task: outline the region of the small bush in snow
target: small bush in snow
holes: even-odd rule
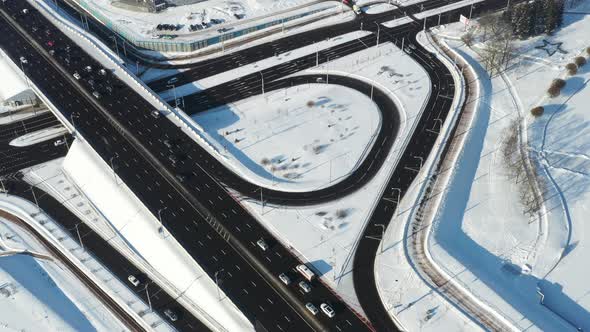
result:
[[[552,85],[547,91],[547,94],[551,97],[553,98],[559,96],[560,92],[560,88],[557,87]]]
[[[572,63],[568,63],[565,67],[568,72],[569,75],[575,75],[577,72],[578,66],[576,64]]]
[[[544,108],[542,106],[538,106],[533,108],[532,108],[530,112],[534,117],[538,117],[542,116],[544,112]]]
[[[551,84],[551,87],[558,87],[556,88],[561,89],[566,86],[566,81],[558,78],[559,79],[554,79]]]
[[[590,47],[587,47],[586,50],[586,52],[589,56],[590,54]]]
[[[346,209],[338,209],[337,211],[336,209],[335,216],[339,219],[343,219],[347,217],[348,215],[348,210]]]
[[[574,61],[577,66],[580,67],[584,66],[586,63],[586,59],[584,57],[580,56],[574,58]]]
[[[312,107],[315,105],[315,102],[311,100],[309,101],[308,101],[306,105],[311,108]]]
[[[261,161],[261,164],[267,166],[265,165],[269,165],[271,163],[270,159],[269,159],[265,157],[265,159],[264,157]]]

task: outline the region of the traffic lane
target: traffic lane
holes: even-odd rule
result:
[[[295,325],[297,324],[292,324],[292,323],[290,324],[295,326],[295,328],[299,328],[300,329],[303,327],[299,326]],[[275,307],[277,303],[281,303],[277,301],[275,301]],[[132,160],[135,160],[135,158],[132,158]],[[133,172],[134,175],[137,173]],[[53,77],[54,79],[57,77]],[[286,310],[282,310],[283,312]]]
[[[426,105],[423,117],[429,120],[423,123],[412,135],[411,141],[413,142],[403,154],[396,168],[387,185],[387,189],[384,193],[364,230],[355,253],[353,264],[353,280],[357,296],[365,312],[379,330],[390,331],[396,331],[397,329],[391,320],[388,311],[384,308],[383,303],[374,301],[375,296],[380,296],[375,282],[364,282],[368,280],[375,280],[374,267],[376,255],[380,242],[371,240],[370,237],[380,237],[382,233],[381,225],[387,226],[392,218],[394,212],[397,208],[397,204],[383,198],[389,195],[393,196],[396,188],[402,198],[423,163],[418,159],[426,160],[438,135],[429,125],[436,124],[435,118],[445,119],[450,109],[452,99],[444,98],[442,94],[450,94],[454,86],[451,82],[452,78],[445,66],[415,42],[415,35],[410,35],[408,40],[416,46],[411,52],[415,55],[415,59],[423,65],[432,80],[434,98],[430,99]]]

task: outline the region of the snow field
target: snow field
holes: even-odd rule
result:
[[[0,306],[11,310],[0,310],[0,330],[29,330],[40,331],[45,330],[62,331],[117,330],[121,331],[126,330],[125,326],[112,316],[109,310],[97,301],[93,294],[73,275],[58,261],[49,261],[24,255],[0,256]],[[1,219],[0,224],[1,239],[4,249],[28,250],[39,253],[45,253],[44,247],[21,228],[13,226],[11,222]]]
[[[567,86],[560,97],[551,100],[545,97],[546,89],[553,78],[563,76],[563,66],[588,45],[583,33],[589,29],[590,21],[586,15],[566,15],[563,27],[550,37],[542,36],[518,42],[518,58],[504,76],[495,77],[491,81],[483,79],[485,95],[483,105],[453,182],[448,189],[449,195],[441,209],[437,226],[432,235],[431,252],[434,259],[482,301],[494,308],[519,328],[534,330],[564,330],[574,326],[588,328],[590,321],[588,310],[590,304],[583,295],[588,289],[584,277],[582,257],[587,255],[582,222],[585,218],[587,195],[586,185],[586,131],[584,105],[589,99],[586,83],[589,78],[587,69],[583,68],[576,76],[567,79]],[[544,196],[547,214],[540,220],[525,215],[518,197],[514,178],[510,177],[501,159],[501,148],[511,122],[519,112],[523,112],[532,157],[541,163],[538,171],[546,189]],[[559,53],[549,56],[543,51],[534,48],[543,38],[563,42],[562,48],[570,53],[564,55]],[[535,121],[528,116],[530,107],[545,105],[545,115]],[[478,56],[458,43],[450,43],[460,52],[468,56],[474,64]],[[458,37],[462,29],[450,26],[441,33]],[[545,294],[545,305],[540,305],[537,287]]]
[[[172,32],[177,35],[196,34],[189,31],[189,25],[207,23],[212,19],[219,20],[225,23],[234,23],[239,24],[246,23],[252,19],[261,19],[267,16],[277,15],[287,11],[298,9],[307,5],[315,5],[318,1],[306,0],[255,0],[241,1],[213,0],[174,7],[170,7],[163,11],[155,13],[128,10],[111,5],[111,0],[97,0],[89,1],[84,1],[93,9],[110,18],[112,22],[142,38],[148,38],[157,32],[154,27],[159,24],[182,24],[182,29]],[[197,32],[200,34],[209,34],[228,24],[219,24]],[[245,19],[239,20],[234,15],[241,15]]]
[[[0,53],[0,74],[3,78],[0,82],[0,105],[6,100],[28,89],[27,84],[20,74],[13,69],[6,61],[11,61],[4,53]],[[4,107],[0,107],[0,111],[4,109]]]
[[[61,138],[69,132],[65,127],[59,126],[55,127],[47,128],[28,133],[12,140],[9,145],[17,147],[23,147],[32,145],[49,140],[55,138]]]
[[[198,114],[193,117],[204,129],[210,141],[216,141],[218,150],[223,151],[228,161],[233,163],[243,176],[261,186],[286,191],[310,191],[329,186],[347,177],[362,161],[372,146],[375,136],[379,130],[381,121],[379,108],[368,97],[352,89],[340,86],[321,84],[310,84],[275,91],[264,96],[252,97],[242,101]]]

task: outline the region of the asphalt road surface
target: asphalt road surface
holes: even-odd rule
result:
[[[38,130],[61,126],[61,124],[51,112],[44,112],[29,118],[0,126],[0,177],[9,177],[24,168],[30,167],[51,160],[65,156],[67,152],[67,145],[72,143],[73,138],[68,134],[49,140],[40,142],[30,145],[21,147],[9,145],[12,140],[21,136]],[[61,140],[57,145],[54,142]]]
[[[25,71],[30,78],[68,118],[75,118],[76,128],[131,189],[156,216],[161,214],[164,225],[214,280],[217,273],[221,288],[254,324],[261,324],[269,330],[289,330],[298,331],[326,329],[348,331],[360,331],[370,329],[346,305],[318,280],[312,282],[313,292],[305,294],[298,289],[297,284],[302,278],[291,270],[300,262],[289,250],[273,240],[272,236],[259,224],[202,168],[195,168],[196,174],[183,183],[173,176],[176,168],[165,154],[152,154],[146,147],[162,143],[168,135],[153,137],[151,131],[171,122],[151,117],[152,108],[142,97],[121,83],[108,72],[101,78],[96,75],[94,85],[87,82],[89,74],[84,72],[84,67],[91,64],[94,76],[100,65],[80,51],[76,45],[52,26],[31,7],[27,15],[21,13],[21,2],[7,1],[0,9],[9,11],[12,19],[19,23],[19,31],[4,21],[1,27],[0,43],[15,63],[22,56],[26,57]],[[330,319],[320,313],[315,317],[308,313],[302,305],[312,301],[317,307],[324,302],[330,303],[337,311],[336,317]],[[290,274],[294,282],[286,287],[276,278],[279,273]],[[271,247],[266,251],[260,250],[254,243],[261,238],[267,239]],[[90,94],[97,89],[106,93],[98,99]],[[74,71],[86,76],[78,82],[72,77]],[[116,86],[108,95],[106,86]],[[67,56],[70,52],[81,56],[77,58]],[[57,50],[53,56],[48,53],[49,49]],[[187,160],[179,160],[176,164],[183,164]],[[49,38],[54,46],[46,44]]]
[[[44,30],[51,25],[28,15],[26,20],[17,14],[17,8],[12,8],[15,19],[32,34],[37,43],[44,44],[49,37],[57,43],[55,60],[62,65],[52,69],[48,60],[50,56],[32,50],[23,37],[11,37],[6,26],[0,42],[5,45],[10,41],[21,39],[16,51],[12,49],[11,58],[18,63],[19,55],[33,58],[25,70],[37,85],[41,85],[49,96],[60,100],[60,109],[67,116],[74,114],[77,119],[77,127],[105,160],[114,165],[117,173],[154,213],[163,209],[174,217],[166,227],[187,249],[211,276],[221,268],[223,273],[230,272],[225,269],[231,259],[247,264],[250,269],[240,281],[236,281],[232,272],[220,285],[253,322],[263,322],[264,326],[283,328],[281,323],[293,325],[291,319],[281,317],[281,313],[294,313],[292,320],[303,323],[299,327],[305,329],[317,322],[298,307],[309,299],[316,304],[320,301],[330,302],[336,307],[337,316],[332,320],[321,317],[318,321],[331,329],[361,330],[368,328],[325,287],[314,284],[313,296],[299,294],[289,287],[286,292],[277,280],[268,276],[292,269],[298,262],[282,245],[272,242],[272,236],[236,203],[218,182],[224,180],[207,165],[207,161],[195,163],[194,174],[180,174],[189,178],[181,185],[173,177],[177,165],[186,166],[191,156],[175,152],[179,160],[173,166],[168,155],[161,153],[163,140],[173,131],[164,130],[164,136],[151,135],[152,129],[167,125],[149,116],[148,106],[108,74],[97,84],[90,84],[87,77],[78,84],[68,81],[63,68],[82,71],[84,66],[92,62],[84,54],[66,63],[67,53],[81,53],[70,41],[54,29],[47,35]],[[366,313],[379,331],[395,330],[377,295],[366,284],[374,287],[374,276],[358,277],[364,268],[371,273],[378,242],[361,240],[355,259],[354,279],[358,297]],[[429,131],[428,122],[422,122],[414,135],[415,139],[401,160],[395,173],[416,169],[420,157],[425,159],[436,136]],[[432,119],[443,119],[448,111],[448,85],[442,85],[432,106],[425,113]],[[388,207],[381,201],[364,233],[380,237],[381,228],[375,227],[374,220],[389,221],[388,215],[395,205]],[[288,310],[278,310],[276,315],[262,308],[256,309],[263,300],[262,289],[272,290],[270,296],[280,297]],[[194,243],[195,238],[203,237],[205,232],[190,231],[192,225],[213,230],[206,245]],[[272,287],[259,287],[250,292],[240,287],[256,278],[258,272],[258,277]],[[432,57],[416,46],[415,53],[424,56],[423,65],[432,67],[432,72],[440,74]],[[254,243],[259,238],[268,239],[272,244],[270,253],[258,251]],[[102,91],[99,107],[89,94],[90,91]],[[414,177],[408,177],[402,181],[394,175],[390,183],[402,186]],[[184,141],[175,139],[174,151],[183,151]],[[215,246],[224,246],[235,255],[228,255],[225,250],[215,251]],[[194,214],[186,214],[187,209],[195,211],[202,217],[195,222]],[[225,264],[219,264],[215,252],[232,258],[222,256]],[[207,248],[208,257],[199,257],[198,251]],[[241,255],[239,250],[243,244],[252,247]],[[49,86],[48,80],[59,83],[63,89]],[[166,192],[170,199],[152,193],[156,188],[159,193]],[[146,185],[142,179],[163,179]],[[455,18],[465,8],[448,15],[449,19]],[[418,31],[423,24],[415,23],[410,30]],[[145,149],[148,145],[153,155],[146,155]],[[87,107],[71,107],[76,102]],[[252,301],[250,293],[255,293],[257,298]],[[71,44],[70,51],[64,51],[64,47]],[[42,29],[33,31],[32,25]],[[380,33],[389,33],[383,27]],[[272,302],[271,308],[280,307]],[[269,56],[262,51],[260,57]],[[84,110],[73,113],[74,108]],[[233,273],[242,273],[241,268]],[[110,116],[104,115],[106,108]],[[117,88],[108,91],[109,86]],[[157,143],[158,149],[151,149]],[[242,282],[237,288],[230,288]],[[45,47],[45,54],[50,47]]]

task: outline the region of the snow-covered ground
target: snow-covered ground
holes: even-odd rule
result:
[[[24,135],[17,137],[10,142],[9,145],[18,147],[22,147],[36,144],[45,141],[56,138],[62,138],[69,132],[66,128],[62,126],[54,126],[56,127],[47,128],[28,133]]]
[[[7,331],[121,331],[127,330],[125,326],[114,317],[75,276],[70,273],[60,262],[19,254],[20,255],[0,256],[0,311],[0,330]],[[25,250],[42,254],[47,254],[43,246],[21,228],[4,219],[0,219],[0,253],[7,250]]]
[[[590,31],[590,17],[586,14],[565,14],[563,27],[551,36],[541,36],[518,42],[517,61],[502,75],[489,79],[477,61],[478,56],[455,39],[463,32],[463,26],[456,23],[439,32],[454,38],[447,42],[470,61],[481,77],[482,95],[479,109],[460,161],[448,188],[430,239],[429,249],[433,259],[463,286],[519,329],[551,331],[561,331],[579,327],[585,330],[590,328],[590,301],[586,295],[590,290],[585,278],[589,246],[585,244],[584,223],[587,214],[589,163],[590,148],[587,125],[587,105],[590,100],[590,90],[586,85],[590,77],[588,65],[571,78],[565,75],[563,66],[582,53],[590,44],[585,32]],[[509,173],[502,160],[501,144],[508,137],[510,124],[521,113],[525,116],[524,125],[532,156],[541,163],[537,173],[545,184],[545,212],[541,218],[529,217],[520,202],[516,181]],[[568,84],[559,97],[551,99],[546,98],[546,90],[552,78],[565,77]],[[563,42],[561,47],[567,54],[556,53],[552,56],[534,47],[542,44],[542,38],[552,42]],[[538,105],[545,106],[545,115],[535,120],[530,117],[529,109]],[[577,12],[588,13],[590,1],[583,1]],[[391,292],[404,292],[403,287],[391,287]],[[542,305],[537,289],[545,295]],[[460,329],[472,331],[469,325]]]
[[[383,184],[396,164],[401,149],[419,113],[430,92],[429,80],[424,70],[391,43],[380,45],[328,63],[330,73],[349,76],[369,82],[390,95],[398,105],[402,122],[397,139],[383,167],[366,186],[353,194],[331,203],[314,206],[295,208],[265,205],[263,209],[258,201],[243,201],[242,203],[255,215],[282,241],[304,260],[311,262],[322,275],[323,280],[332,286],[350,304],[360,310],[352,285],[351,260],[357,238],[373,208],[375,200],[383,190]],[[321,137],[324,133],[299,131],[299,135],[313,140],[316,136]],[[325,65],[303,73],[326,73]],[[289,97],[305,103],[306,98],[299,98],[299,94],[293,94]],[[260,104],[265,104],[264,96],[253,97]],[[277,91],[276,95],[284,97],[284,91]],[[253,131],[257,128],[245,128]],[[370,129],[366,127],[358,131]],[[286,156],[292,156],[284,152]]]
[[[229,162],[235,163],[248,179],[254,178],[260,186],[286,191],[309,191],[329,186],[346,178],[362,161],[372,146],[374,139],[380,128],[380,111],[370,98],[353,89],[325,84],[311,84],[289,88],[266,94],[263,98],[255,97],[195,115],[194,119],[203,127],[208,135],[222,145]]]
[[[12,61],[8,58],[5,58],[5,56],[2,52],[0,55],[0,74],[2,75],[2,79],[0,81],[0,105],[5,101],[18,94],[28,89],[26,82],[22,79],[20,75],[12,69],[12,67],[5,61]]]
[[[340,4],[335,1],[320,2],[316,0],[250,0],[246,1],[210,0],[187,5],[169,7],[165,10],[155,13],[129,10],[112,5],[110,0],[95,0],[91,1],[83,0],[86,6],[106,17],[121,30],[127,31],[136,37],[148,40],[162,34],[174,35],[187,40],[192,39],[203,39],[217,35],[220,28],[236,28],[246,27],[252,23],[258,24],[294,15],[302,12],[325,8],[333,7]],[[162,30],[156,30],[157,24],[166,24],[179,25],[180,29],[172,31]],[[210,27],[194,31],[190,31],[189,26],[196,25],[210,24]]]

